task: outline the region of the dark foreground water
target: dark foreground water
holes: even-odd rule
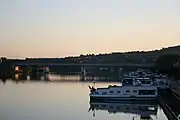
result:
[[[92,103],[92,106],[90,108],[89,97],[89,93],[88,86],[93,84],[89,82],[80,82],[76,81],[74,82],[70,81],[66,82],[65,81],[57,82],[35,82],[27,81],[23,83],[17,83],[9,81],[4,84],[0,83],[0,119],[3,120],[142,120],[141,116],[146,116],[149,114],[151,118],[148,120],[168,120],[164,114],[163,110],[156,104],[146,104],[144,105],[140,103],[133,104],[127,103],[107,103],[109,104],[103,103]],[[109,84],[113,85],[119,83],[104,83],[96,83],[96,86],[108,86]]]

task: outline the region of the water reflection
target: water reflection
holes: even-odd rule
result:
[[[15,80],[19,80],[19,74],[15,74]]]
[[[66,80],[70,80],[79,81],[81,80],[81,76],[79,74],[75,75],[69,74],[54,74],[48,73],[50,74],[45,74],[38,72],[37,73],[31,74],[17,73],[12,76],[12,79],[15,80],[30,80],[34,81],[34,80],[38,81],[42,80],[51,81]],[[91,76],[85,76],[84,81],[118,81],[116,80],[115,80],[109,77],[105,77]]]
[[[14,74],[14,76],[12,76],[12,80],[15,80],[17,81],[20,80],[18,81],[23,80],[27,80],[27,75],[21,73],[19,74]]]
[[[47,81],[49,77],[47,76],[44,76],[40,74],[32,75],[28,75],[20,73],[18,74],[14,74],[14,77],[13,75],[12,80],[19,81],[21,81],[34,80],[32,81],[36,80],[41,81],[39,80],[44,80],[43,76],[44,77],[46,77],[46,79]]]
[[[94,120],[92,119],[101,120],[133,120],[131,119],[137,120],[144,119],[148,117],[154,120],[157,114],[159,118],[155,120],[167,120],[167,119],[163,111],[158,108],[158,114],[157,113],[157,104],[152,103],[129,103],[125,102],[117,103],[90,103],[90,112],[88,112],[89,104],[89,91],[88,86],[92,82],[72,82],[68,81],[64,82],[49,82],[41,81],[43,82],[36,81],[30,82],[32,81],[25,82],[22,84],[13,84],[16,82],[22,82],[23,80],[12,81],[8,78],[6,85],[0,85],[0,115],[2,119],[15,120],[45,120],[49,119],[58,120]],[[109,85],[120,84],[116,82],[97,82],[96,85],[98,87],[107,86]],[[113,114],[107,114],[110,113],[115,113]],[[92,116],[93,113],[95,117]]]
[[[6,80],[8,79],[4,78],[0,80],[2,81],[1,82],[4,84],[8,81]]]
[[[157,103],[150,103],[134,102],[128,102],[112,103],[105,103],[91,102],[90,105],[89,111],[92,111],[93,113],[94,118],[96,115],[96,111],[108,111],[109,115],[110,114],[114,113],[112,114],[122,113],[135,115],[132,118],[132,120],[135,120],[137,116],[138,118],[140,115],[140,120],[153,120],[153,117],[151,116],[157,117],[158,105]]]

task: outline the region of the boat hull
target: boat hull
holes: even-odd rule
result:
[[[118,101],[116,102],[121,101],[157,101],[157,97],[111,97],[97,96],[90,96],[90,102],[114,102]]]

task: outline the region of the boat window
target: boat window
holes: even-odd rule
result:
[[[107,105],[103,105],[101,106],[105,108],[106,106]]]
[[[127,90],[126,92],[129,93],[131,91]]]
[[[95,105],[95,107],[99,107],[99,105]]]
[[[95,94],[99,94],[99,92],[95,92]]]
[[[117,91],[117,93],[122,93],[119,91]]]
[[[140,106],[138,107],[140,111],[148,111],[148,107],[144,106]]]
[[[139,95],[155,95],[155,90],[139,90]]]
[[[111,109],[115,108],[113,107],[115,106],[110,106]]]
[[[102,92],[103,95],[106,95],[108,93],[106,92]]]
[[[142,80],[141,83],[144,84],[150,84],[152,82],[147,80]]]
[[[110,93],[115,93],[112,91],[110,91]]]
[[[137,93],[137,90],[133,90],[134,93]]]
[[[120,107],[118,106],[115,107],[117,108],[115,109],[120,110]]]

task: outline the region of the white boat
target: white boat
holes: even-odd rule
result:
[[[110,86],[103,88],[98,88],[90,87],[89,85],[90,91],[90,101],[111,101],[128,100],[156,100],[158,95],[158,93],[157,86],[155,85],[143,86],[139,81],[138,83],[135,79],[129,78],[125,78],[122,82],[122,86]]]
[[[138,81],[142,83],[141,84],[144,86],[148,86],[154,84],[152,85],[157,85],[158,89],[162,90],[164,89],[168,89],[170,85],[170,81],[166,75],[161,75],[163,74],[158,75],[148,71],[147,72],[142,70],[139,70],[135,72],[129,72],[127,75],[127,73],[123,76],[128,77],[134,78]]]

